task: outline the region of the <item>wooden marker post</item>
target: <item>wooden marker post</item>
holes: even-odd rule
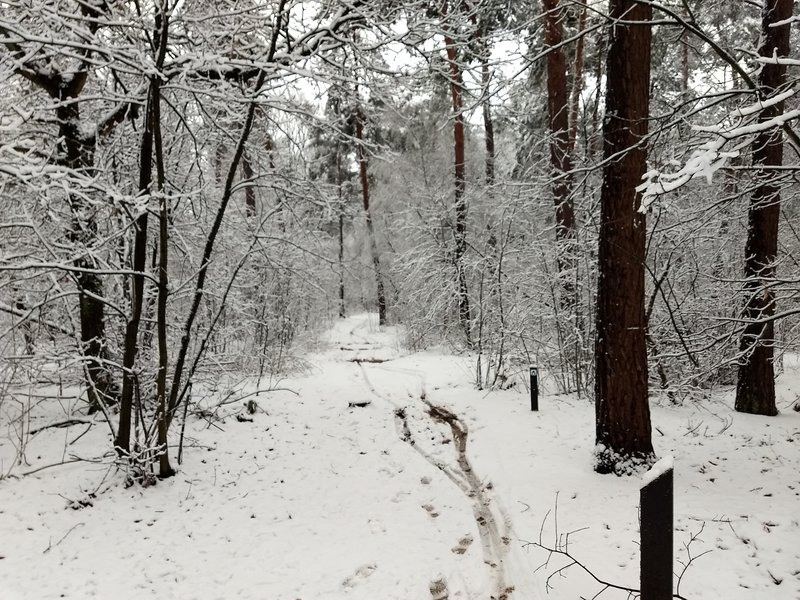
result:
[[[530,391],[531,411],[538,411],[538,368],[534,366],[530,366]]]
[[[640,522],[641,568],[640,580],[641,592],[641,600],[672,600],[673,568],[673,469],[672,458],[668,457],[658,462],[645,474],[643,484],[640,490]]]

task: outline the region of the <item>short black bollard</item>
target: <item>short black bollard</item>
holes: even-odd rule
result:
[[[531,407],[531,411],[538,411],[538,368],[531,365],[530,370],[530,391]]]
[[[645,476],[640,492],[640,532],[641,554],[640,572],[641,600],[671,600],[673,596],[672,590],[673,578],[673,466],[671,456],[657,462]]]

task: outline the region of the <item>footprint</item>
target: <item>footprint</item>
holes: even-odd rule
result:
[[[432,600],[448,600],[449,596],[449,592],[446,579],[442,576],[430,582],[429,588]]]
[[[453,553],[461,555],[466,553],[467,550],[474,540],[473,536],[471,534],[467,534],[459,540],[457,545],[452,548],[451,550]]]
[[[345,579],[342,584],[344,588],[351,589],[373,574],[377,567],[376,563],[371,563],[362,565],[350,576]]]
[[[411,493],[407,491],[403,490],[396,492],[396,494],[389,500],[394,503],[398,503],[402,502],[405,498],[406,497],[411,495]]]
[[[428,503],[429,504],[425,504],[421,505],[428,513],[430,517],[435,518],[439,517],[439,512],[437,511],[433,505]]]
[[[385,527],[381,521],[374,519],[370,519],[369,522],[370,529],[373,534],[383,533],[387,532],[386,531]]]

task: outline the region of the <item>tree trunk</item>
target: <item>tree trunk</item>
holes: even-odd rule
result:
[[[245,199],[246,215],[253,218],[256,214],[256,200],[254,174],[253,168],[248,154],[245,150],[242,157],[242,175],[246,181],[245,194]]]
[[[338,256],[339,278],[338,288],[339,304],[339,318],[346,318],[345,286],[344,275],[344,213],[343,215],[344,208],[340,204],[340,211],[338,217],[338,239],[339,243]]]
[[[153,105],[154,133],[154,145],[157,173],[157,190],[159,194],[159,252],[158,275],[157,311],[156,320],[157,325],[158,367],[156,381],[157,405],[156,415],[157,443],[159,450],[159,477],[168,478],[176,473],[170,464],[168,446],[168,433],[175,408],[170,401],[172,397],[167,388],[168,368],[169,364],[167,342],[167,301],[169,293],[168,284],[168,258],[169,236],[168,232],[169,214],[166,197],[164,193],[165,176],[160,115],[160,87],[156,83]],[[167,15],[163,15],[164,23],[163,27],[166,32],[168,20]],[[162,44],[166,42],[166,34],[163,35]],[[157,18],[157,29],[161,27]]]
[[[175,473],[170,464],[168,448],[168,431],[175,407],[171,406],[167,389],[168,362],[166,310],[168,291],[168,213],[166,198],[161,194],[159,200],[159,250],[157,320],[158,358],[158,368],[156,382],[158,403],[156,416],[157,422],[157,444],[159,448],[159,477],[164,478],[171,477]]]
[[[488,49],[484,49],[481,60],[482,87],[485,98],[482,103],[482,114],[484,126],[485,162],[485,180],[491,194],[491,189],[495,182],[495,161],[496,159],[494,127],[491,109],[490,95],[488,90],[491,77],[488,61],[489,62]]]
[[[483,277],[481,278],[480,301],[481,313],[479,317],[477,348],[478,356],[476,365],[478,390],[495,384],[503,369],[505,334],[505,318],[502,294],[502,274],[496,233],[493,229],[493,223],[491,219],[487,222],[487,243],[485,255],[486,268],[489,278],[489,297],[486,303],[488,310],[484,310],[483,287]],[[490,49],[485,28],[480,29],[481,42],[481,78],[483,99],[482,104],[482,113],[484,128],[485,168],[485,183],[490,204],[494,204],[495,194],[495,176],[496,158],[495,137],[489,89],[492,73],[489,66],[490,56]],[[499,338],[498,349],[487,358],[484,378],[483,356],[484,350],[484,330],[493,331]],[[497,322],[488,323],[487,315],[493,317],[495,308],[497,312]]]
[[[459,320],[465,335],[467,346],[471,348],[473,344],[471,332],[471,313],[464,259],[466,251],[467,207],[465,196],[466,181],[465,176],[465,129],[463,111],[463,82],[461,70],[457,61],[455,42],[451,35],[447,21],[447,0],[444,0],[441,10],[442,26],[445,42],[450,81],[450,87],[454,120],[453,130],[454,146],[454,205],[455,219],[454,232],[455,248],[453,259],[456,271]]]
[[[624,472],[628,460],[651,461],[653,453],[649,407],[644,296],[645,218],[638,210],[642,198],[636,191],[646,167],[646,148],[642,145],[648,130],[651,30],[647,23],[651,18],[653,9],[634,0],[611,0],[609,4],[610,19],[623,19],[627,24],[618,22],[611,26],[607,59],[607,81],[604,132],[604,162],[598,256],[598,277],[595,404],[596,408],[596,472]]]
[[[78,291],[82,352],[86,360],[87,395],[90,413],[99,410],[101,403],[111,403],[115,401],[111,377],[103,363],[106,357],[105,314],[103,299],[104,287],[100,276],[90,271],[96,267],[91,251],[98,234],[98,225],[93,210],[80,196],[70,194],[69,201],[72,221],[67,233],[68,240],[74,244],[78,257],[72,262],[80,270],[75,277]],[[94,137],[88,138],[80,134],[80,106],[76,98],[77,92],[59,86],[59,104],[56,108],[60,140],[58,164],[77,171],[90,171],[93,165],[96,141]]]
[[[576,238],[576,225],[572,194],[571,130],[569,120],[571,109],[568,103],[566,57],[562,47],[563,31],[563,11],[559,0],[544,0],[545,17],[544,28],[545,45],[548,50],[547,65],[548,109],[550,135],[551,181],[556,220],[556,253],[560,311],[556,320],[559,348],[564,371],[574,373],[574,384],[577,389],[580,384],[580,340],[582,336],[578,335],[578,322],[575,278],[577,269]]]
[[[775,313],[775,299],[772,284],[775,274],[780,206],[780,187],[775,175],[769,168],[782,165],[782,131],[778,126],[758,133],[753,144],[753,164],[756,168],[756,185],[751,198],[748,214],[748,235],[745,248],[745,289],[748,294],[742,317],[749,322],[745,327],[740,343],[740,350],[743,356],[738,373],[735,407],[736,411],[765,415],[776,415],[774,376],[774,322],[770,319]],[[766,0],[762,17],[762,42],[758,55],[765,57],[786,57],[789,53],[790,20],[793,10],[793,0]],[[761,66],[759,78],[759,98],[764,101],[785,85],[786,65],[766,63]],[[785,106],[782,101],[763,108],[759,117],[760,122],[768,121],[782,114]],[[775,27],[776,22],[784,23]]]
[[[685,28],[681,34],[679,39],[681,46],[681,92],[683,101],[687,103],[690,99],[689,88],[689,78],[690,74],[689,63],[689,36],[688,32]],[[683,15],[687,20],[691,19],[685,4],[684,6]]]
[[[342,192],[342,186],[343,182],[341,160],[341,147],[337,141],[336,148],[336,174],[335,172],[338,200],[338,259],[339,283],[338,287],[339,301],[339,318],[346,318],[345,272],[344,259],[344,231],[345,209],[345,203]]]
[[[139,330],[144,303],[144,274],[147,256],[147,236],[148,214],[146,207],[134,222],[133,272],[131,290],[131,315],[126,325],[123,365],[123,384],[118,431],[115,445],[120,456],[126,456],[130,450],[131,419],[134,399],[134,390],[139,384],[133,372],[139,348]],[[163,191],[165,178],[160,123],[160,98],[161,80],[157,77],[151,77],[145,114],[140,152],[139,193],[147,197],[152,194],[153,175],[152,170],[154,149],[156,157],[157,177],[157,191]],[[156,16],[153,38],[156,42],[155,64],[158,69],[162,68],[166,55],[168,20],[159,7]],[[162,315],[162,301],[165,309],[166,298],[160,281],[158,291],[159,319]],[[166,244],[165,229],[162,225],[159,238],[160,244]],[[162,347],[161,324],[159,320],[159,351]],[[164,247],[160,252],[165,265]],[[163,196],[160,201],[164,210],[165,206]],[[160,367],[162,356],[160,352],[159,361]]]
[[[364,146],[363,127],[364,117],[361,110],[357,107],[355,128],[360,181],[362,192],[362,198],[367,228],[371,256],[377,284],[377,299],[379,315],[379,326],[387,325],[387,306],[379,255],[370,208],[369,184],[368,179],[366,151]]]
[[[595,37],[596,55],[596,60],[594,66],[594,77],[595,83],[594,100],[591,118],[591,129],[587,146],[588,154],[592,160],[598,154],[601,141],[599,119],[602,87],[601,83],[604,75],[604,64],[603,57],[605,53],[607,42],[605,29],[600,29]]]
[[[574,304],[574,286],[569,275],[573,265],[573,248],[575,237],[575,223],[574,210],[570,195],[570,180],[571,162],[569,154],[569,113],[567,91],[566,59],[562,46],[562,23],[563,15],[559,0],[544,0],[545,16],[545,45],[548,49],[547,65],[548,111],[549,116],[551,169],[553,181],[552,189],[556,212],[556,237],[558,249],[558,268],[563,294],[562,305],[571,308]]]
[[[131,277],[131,315],[126,325],[124,342],[122,390],[120,404],[119,423],[115,445],[119,456],[127,456],[130,449],[131,420],[134,396],[134,389],[138,382],[134,374],[135,362],[139,347],[139,329],[143,307],[144,283],[144,271],[146,265],[148,212],[145,208],[134,222],[133,267],[134,273]],[[151,193],[152,175],[153,119],[153,105],[158,88],[158,81],[151,80],[140,151],[139,193],[147,198]]]
[[[577,137],[578,125],[578,116],[583,80],[583,68],[585,41],[585,35],[584,33],[588,7],[584,6],[580,14],[578,25],[578,35],[580,36],[577,41],[574,62],[572,87],[570,100],[569,129],[568,155],[571,159],[575,146]]]

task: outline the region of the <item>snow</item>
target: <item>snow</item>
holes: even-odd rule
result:
[[[790,89],[782,93],[777,94],[767,99],[759,101],[748,106],[742,107],[733,111],[731,115],[743,117],[757,114],[769,107],[775,106],[797,94],[795,89]]]
[[[279,381],[280,390],[255,396],[260,409],[250,422],[237,422],[232,413],[241,407],[231,403],[218,411],[224,422],[189,417],[184,463],[175,477],[148,488],[122,486],[124,476],[109,467],[107,428],[99,420],[83,435],[86,425],[45,429],[26,441],[27,464],[13,465],[20,443],[11,417],[16,405],[6,401],[0,408],[0,474],[0,522],[0,577],[3,600],[114,598],[365,600],[374,598],[428,600],[445,585],[451,599],[487,599],[502,585],[515,587],[508,599],[594,597],[600,586],[573,567],[545,582],[568,561],[528,542],[554,547],[567,540],[569,552],[604,580],[638,588],[638,509],[640,478],[593,473],[594,409],[590,400],[548,393],[546,372],[540,372],[540,411],[530,412],[526,390],[477,391],[472,384],[473,359],[438,350],[409,354],[401,346],[396,328],[378,328],[376,315],[362,315],[335,322],[323,351],[305,357],[310,369]],[[730,389],[701,402],[678,406],[652,401],[655,451],[675,457],[675,570],[694,556],[681,581],[681,594],[688,598],[739,600],[765,597],[790,600],[800,598],[800,414],[789,409],[800,391],[800,365],[788,364],[779,381],[779,416],[771,418],[734,413]],[[30,428],[63,420],[75,403],[42,402],[30,406]],[[467,431],[465,454],[472,472],[460,468],[452,427],[432,414],[429,404],[450,412]],[[74,456],[91,459],[35,471]],[[627,598],[626,593],[607,591],[602,598]],[[477,480],[481,503],[469,487]]]
[[[668,456],[661,459],[651,466],[651,468],[642,476],[641,487],[645,487],[665,473],[674,468],[674,460],[672,456]]]
[[[724,167],[728,159],[737,157],[741,148],[750,143],[757,134],[772,129],[786,126],[789,122],[800,118],[800,109],[791,109],[764,120],[751,118],[768,108],[784,102],[795,94],[796,90],[788,90],[769,98],[735,110],[729,115],[738,122],[738,126],[717,124],[709,126],[692,126],[695,131],[712,135],[710,139],[700,144],[678,170],[670,173],[657,169],[651,169],[642,176],[643,182],[636,187],[636,191],[642,193],[642,201],[639,211],[645,213],[658,197],[678,189],[693,179],[705,178],[707,184],[712,184],[714,174]],[[737,140],[738,148],[723,152],[723,147],[731,140]]]

